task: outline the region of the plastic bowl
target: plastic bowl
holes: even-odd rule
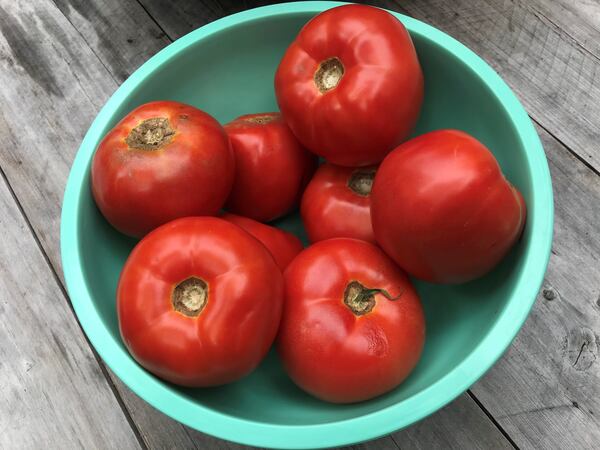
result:
[[[464,129],[485,143],[494,153],[507,177],[521,190],[528,204],[528,222],[522,239],[500,266],[480,280],[459,286],[440,286],[416,283],[425,306],[428,330],[424,354],[414,373],[396,390],[370,401],[343,406],[324,403],[301,392],[285,375],[273,351],[251,376],[234,384],[212,389],[184,389],[164,382],[147,372],[131,358],[120,339],[115,308],[115,292],[119,272],[135,242],[114,231],[98,212],[91,195],[89,173],[92,155],[101,138],[122,116],[141,103],[159,99],[172,99],[198,106],[225,123],[240,114],[276,110],[272,78],[282,54],[302,26],[316,13],[340,4],[332,2],[297,2],[258,8],[223,18],[186,35],[151,58],[119,88],[96,117],[77,154],[67,184],[62,213],[61,236],[62,261],[69,294],[79,320],[98,353],[127,386],[160,411],[189,426],[218,437],[250,445],[283,448],[329,447],[372,439],[414,423],[450,402],[486,372],[507,348],[528,315],[540,287],[550,254],[553,224],[552,184],[542,146],[529,118],[511,90],[486,63],[460,43],[429,25],[395,13],[411,33],[425,74],[426,92],[424,107],[415,134],[441,128]],[[281,226],[303,235],[299,216],[293,215],[280,222]]]

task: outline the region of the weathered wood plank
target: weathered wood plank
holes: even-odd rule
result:
[[[119,84],[152,55],[170,42],[161,29],[149,18],[143,8],[136,1],[116,2],[112,0],[52,0],[98,57],[114,79]]]
[[[248,9],[279,2],[275,1],[257,0],[245,0],[241,1],[233,0],[204,0],[200,1],[188,0],[179,0],[172,2],[163,2],[159,0],[142,0],[140,1],[148,12],[166,33],[170,39],[174,40],[203,25],[228,15]]]
[[[60,12],[50,1],[32,3],[2,2],[0,6],[0,75],[2,82],[0,97],[4,119],[2,130],[3,142],[10,142],[0,153],[0,163],[27,212],[35,205],[35,213],[30,218],[55,268],[60,269],[59,244],[59,207],[70,165],[84,133],[99,109],[117,86],[111,75]]]
[[[551,5],[551,1],[535,0],[532,7],[528,1],[514,0],[460,0],[449,2],[442,0],[416,0],[408,2],[389,0],[383,3],[433,25],[455,37],[475,51],[489,63],[502,76],[518,95],[532,117],[595,169],[600,171],[600,148],[597,144],[599,138],[600,120],[600,72],[598,68],[599,58],[574,40],[569,33],[558,26],[555,18],[548,15],[554,10],[557,14],[561,11],[557,6],[545,7],[546,14],[540,13],[541,5]],[[562,4],[571,4],[582,3],[564,0]],[[580,7],[580,17],[588,13]],[[597,24],[600,20],[597,15],[594,20]]]
[[[512,443],[507,440],[497,428],[493,426],[487,416],[483,413],[473,414],[474,402],[470,396],[465,394],[457,398],[454,402],[440,410],[434,415],[427,418],[408,429],[392,434],[392,438],[402,450],[461,449],[513,449]],[[460,423],[460,430],[455,429],[456,425]]]
[[[44,1],[33,5],[6,5],[0,15],[5,41],[0,49],[0,77],[5,88],[0,96],[7,119],[2,134],[3,142],[12,142],[8,152],[0,154],[0,164],[5,170],[55,268],[60,268],[58,241],[54,238],[58,233],[60,199],[70,164],[77,146],[93,116],[115,87],[115,80],[119,80],[134,69],[138,63],[131,55],[139,55],[143,60],[155,50],[148,46],[143,34],[132,40],[127,33],[131,24],[124,26],[118,20],[128,14],[134,17],[139,30],[149,29],[158,47],[164,43],[158,27],[153,28],[141,9],[136,9],[133,2],[127,2],[125,9],[120,9],[125,2],[106,2],[103,6],[84,13],[79,11],[75,2],[58,4],[78,31],[71,27],[52,5]],[[139,428],[146,444],[153,448],[213,448],[230,445],[185,428],[158,413],[132,394],[116,379],[116,385]],[[472,401],[465,397],[472,423],[484,426],[480,431],[496,437],[498,446],[504,445],[503,439]],[[439,430],[453,430],[459,440],[470,433],[468,426],[454,422],[450,413]],[[436,430],[436,415],[428,420],[432,437],[444,435]],[[374,445],[394,445],[389,437]],[[110,37],[115,44],[110,47],[100,36]],[[35,129],[30,127],[31,123],[41,124]],[[96,31],[95,25],[100,23],[101,31]],[[138,48],[136,43],[142,41],[144,46]],[[443,445],[447,436],[437,443]],[[120,45],[124,41],[132,46]]]
[[[0,227],[2,234],[0,250],[0,362],[0,448],[109,448],[132,449],[139,448],[139,444],[80,329],[75,321],[59,285],[32,235],[4,179],[0,176]],[[2,134],[2,121],[0,115],[0,137]]]
[[[0,124],[0,138],[3,142],[0,163],[29,216],[45,250],[56,271],[62,277],[58,239],[61,197],[72,159],[85,131],[100,107],[117,86],[111,75],[56,7],[51,2],[23,3],[1,2],[0,7],[0,78],[3,88],[0,92],[1,117]],[[122,414],[113,396],[115,411],[98,411],[98,426],[104,429],[115,421],[101,418],[106,414]],[[128,441],[122,437],[130,428],[126,420],[121,420],[112,435],[126,446]],[[90,348],[81,335],[73,334],[72,339],[84,348]],[[59,299],[62,306],[67,307],[66,298]],[[75,323],[72,313],[68,320],[71,325]],[[106,395],[113,395],[109,389]]]
[[[121,382],[115,374],[108,370],[115,386],[123,402],[138,430],[144,443],[148,449],[190,450],[199,449],[211,449],[212,447],[204,444],[208,439],[212,439],[207,436],[202,434],[196,439],[192,438],[188,432],[189,429],[178,422],[159,412],[135,394],[125,385]]]
[[[541,15],[549,22],[561,30],[561,32],[572,39],[583,48],[596,56],[600,56],[600,3],[594,0],[573,1],[569,0],[530,0],[525,4],[538,15]]]

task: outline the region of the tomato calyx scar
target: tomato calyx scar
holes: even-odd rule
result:
[[[269,123],[275,120],[278,116],[276,113],[265,113],[267,114],[256,115],[251,117],[247,117],[242,120],[249,123],[261,125]]]
[[[391,301],[397,300],[402,296],[403,292],[395,297],[392,297],[387,290],[375,288],[373,289],[366,287],[356,280],[352,280],[346,287],[344,293],[344,304],[357,316],[364,315],[372,311],[376,303],[375,298],[375,294],[382,294],[387,299]]]
[[[376,171],[376,169],[358,169],[353,172],[349,178],[347,184],[348,188],[358,195],[365,197],[369,196],[371,192]]]
[[[208,284],[200,278],[192,276],[178,283],[173,290],[171,297],[172,305],[174,310],[188,317],[197,317],[202,311],[207,304],[208,296]]]
[[[341,61],[336,56],[325,60],[320,63],[318,68],[314,75],[314,82],[318,90],[323,93],[335,88],[341,80],[344,74],[344,67]]]
[[[158,150],[171,141],[175,133],[168,119],[163,117],[153,117],[155,118],[145,119],[141,123],[131,130],[126,139],[127,145],[131,148],[145,150]]]

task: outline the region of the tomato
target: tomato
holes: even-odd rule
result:
[[[278,351],[288,374],[299,387],[322,400],[338,403],[347,403],[365,400],[387,392],[403,381],[417,364],[424,344],[425,332],[424,316],[419,298],[407,276],[378,247],[363,241],[345,238],[338,238],[318,242],[302,252],[293,260],[284,273],[286,299],[277,344]]]
[[[275,92],[280,109],[289,126],[304,146],[335,164],[354,167],[376,164],[399,143],[408,137],[418,118],[423,99],[423,76],[412,41],[405,27],[392,15],[381,9],[364,5],[345,5],[328,10],[318,15],[305,25],[283,56],[275,76]]]
[[[375,243],[370,214],[370,193],[376,168],[372,167],[355,169],[338,166],[326,163],[320,166],[307,187],[301,200],[301,214],[305,229],[311,242],[315,242],[336,237],[346,237],[359,239]]]
[[[302,242],[294,235],[278,228],[261,223],[252,219],[232,214],[223,214],[222,218],[240,227],[257,239],[269,250],[282,272],[294,258],[294,257],[304,249]]]
[[[285,214],[296,206],[304,189],[316,167],[316,158],[301,146],[284,121],[279,113],[261,113],[242,116],[224,126],[229,136],[236,159],[236,173],[233,188],[226,204],[228,211],[265,222],[275,219]]]
[[[137,108],[127,115],[107,134],[99,145],[93,160],[91,174],[93,195],[100,210],[107,220],[119,231],[139,238],[158,226],[176,218],[193,215],[214,215],[223,206],[233,183],[235,161],[225,132],[218,122],[209,115],[194,107],[173,101],[159,101],[145,104]]]
[[[462,283],[479,277],[491,270],[508,252],[522,232],[526,217],[526,204],[520,192],[506,180],[493,154],[481,143],[464,132],[453,130],[439,130],[422,135],[401,145],[386,157],[376,175],[371,197],[372,222],[376,239],[386,253],[413,276],[436,283]]]
[[[239,379],[253,370],[267,353],[275,337],[280,319],[283,300],[283,277],[273,258],[263,245],[239,227],[219,218],[211,217],[189,217],[175,220],[156,229],[139,242],[130,255],[122,271],[117,290],[117,305],[120,330],[123,341],[135,359],[149,371],[166,380],[180,385],[198,387],[221,385]]]

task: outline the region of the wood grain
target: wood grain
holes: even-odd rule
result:
[[[416,424],[407,430],[402,430],[391,435],[396,444],[403,450],[460,449],[514,449],[512,443],[504,437],[498,429],[492,425],[489,419],[482,413],[474,414],[474,400],[466,394],[459,397],[452,403],[431,416]]]
[[[65,297],[44,258],[3,177],[0,177],[0,228],[2,232],[2,243],[0,247],[0,370],[0,448],[104,448],[137,449],[139,444],[107,382],[94,355],[85,340],[69,308]],[[0,115],[0,136],[2,136],[2,119]]]
[[[49,1],[32,2],[0,2],[0,75],[2,82],[0,102],[4,119],[1,130],[2,142],[7,143],[0,154],[0,164],[24,207],[54,267],[60,274],[59,239],[59,208],[67,176],[74,156],[83,136],[99,109],[117,86],[110,73],[57,8]]]
[[[165,2],[158,0],[141,0],[140,2],[170,39],[174,40],[203,25],[228,15],[248,9],[279,2],[260,0],[204,0],[200,1],[188,0],[177,0],[173,2]]]
[[[550,23],[560,30],[566,37],[571,39],[585,50],[596,56],[600,56],[600,3],[594,0],[582,0],[578,1],[564,0],[530,0],[525,4],[535,13],[542,16]]]
[[[140,4],[135,1],[116,2],[112,0],[52,0],[72,25],[83,40],[93,51],[115,81],[120,84],[136,69],[152,55],[170,42],[162,30],[150,19]],[[169,2],[164,2],[167,7]]]
[[[577,42],[568,31],[557,25],[566,19],[565,8],[554,5],[552,0],[535,0],[532,5],[529,1],[513,0],[458,0],[451,2],[443,0],[415,0],[410,2],[394,1],[395,8],[437,27],[460,40],[486,60],[505,80],[517,94],[533,118],[597,171],[600,170],[600,149],[597,144],[600,125],[600,72],[598,68],[599,58]],[[589,24],[591,20],[600,24],[600,16],[590,19],[584,8],[571,6],[570,10],[578,10],[580,16],[587,15]],[[580,3],[563,0],[562,5]]]

